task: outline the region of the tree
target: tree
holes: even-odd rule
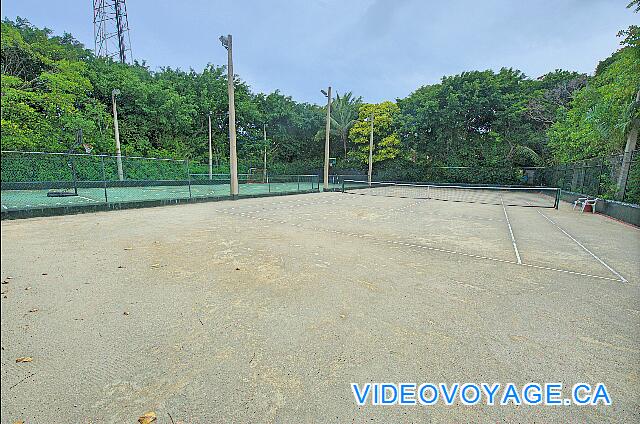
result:
[[[368,163],[369,153],[369,141],[371,125],[367,120],[373,115],[374,119],[374,142],[373,163],[396,159],[400,154],[401,143],[397,130],[398,119],[400,114],[400,110],[396,103],[386,101],[379,104],[362,104],[359,109],[358,118],[349,131],[349,138],[356,147],[348,154],[353,158],[363,165]]]
[[[106,106],[91,96],[93,89],[89,76],[89,70],[86,62],[79,60],[86,57],[86,52],[77,41],[67,34],[63,37],[50,37],[51,31],[36,29],[25,20],[18,18],[15,24],[6,20],[1,23],[2,33],[1,67],[2,71],[2,149],[66,151],[73,145],[77,131],[82,128],[85,141],[101,148],[106,148],[108,138],[101,129],[110,121]]]
[[[261,123],[267,124],[267,135],[272,153],[270,160],[275,158],[280,161],[289,162],[311,157],[320,157],[323,145],[315,142],[314,137],[317,130],[322,124],[324,118],[322,108],[317,106],[304,103],[297,103],[291,97],[283,95],[279,91],[266,95],[260,94],[255,97],[261,114]]]
[[[359,108],[363,102],[361,97],[354,98],[352,92],[347,92],[341,97],[337,92],[335,100],[332,101],[331,120],[331,128],[338,136],[342,143],[344,152],[344,157],[347,158],[347,144],[349,137],[349,130],[358,118]]]
[[[527,115],[527,104],[539,84],[526,78],[520,71],[505,68],[497,73],[490,71],[474,71],[443,78],[441,83],[422,87],[400,102],[403,115],[401,131],[406,149],[416,152],[416,160],[427,167],[439,166],[490,167],[538,164],[543,151],[544,133]]]
[[[587,86],[576,92],[566,110],[561,110],[559,120],[548,129],[549,144],[557,162],[566,162],[623,152],[626,141],[625,136],[634,117],[628,112],[640,86],[640,47],[627,39],[623,41],[623,47],[598,65],[596,73]],[[634,32],[633,27],[628,30]]]
[[[444,77],[439,83],[418,88],[404,99],[367,106],[349,91],[334,98],[331,116],[331,149],[344,151],[343,168],[364,165],[368,160],[369,125],[363,121],[374,110],[377,172],[385,171],[387,178],[431,179],[435,180],[512,183],[517,168],[621,152],[637,124],[638,107],[631,105],[640,85],[640,30],[636,25],[620,31],[621,49],[599,63],[593,77],[560,69],[533,80],[515,69],[472,71]],[[118,104],[123,152],[128,155],[183,158],[206,164],[208,153],[207,115],[212,112],[213,147],[218,159],[228,156],[228,135],[226,71],[223,66],[208,65],[201,71],[166,68],[151,71],[144,62],[124,64],[97,57],[69,34],[55,35],[48,28],[38,29],[22,18],[1,23],[0,69],[2,73],[2,147],[6,149],[66,151],[73,142],[78,128],[97,153],[114,153],[111,111],[111,91],[119,88]],[[246,83],[235,75],[238,142],[241,169],[261,162],[265,144],[269,150],[270,172],[315,172],[322,167],[325,107],[296,101],[278,91],[268,94],[254,93]],[[435,171],[446,167],[470,169],[466,174]],[[267,144],[263,139],[263,125],[267,125]],[[634,0],[628,7],[637,10],[640,5]]]
[[[587,85],[587,76],[580,73],[561,70],[557,70],[538,78],[538,90],[534,92],[528,101],[526,113],[527,117],[533,121],[539,123],[545,131],[557,120],[559,109],[566,109],[573,98],[574,93]]]

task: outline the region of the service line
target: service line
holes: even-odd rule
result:
[[[616,271],[602,260],[576,239],[566,231],[562,228],[555,222],[548,217],[539,210],[536,211],[557,228],[569,238],[575,242],[579,246],[599,262],[606,268],[615,275],[623,282],[628,282],[621,274]]]
[[[594,275],[580,272],[545,266],[522,263],[518,263],[515,261],[462,252],[398,240],[390,240],[378,239],[367,234],[357,234],[317,227],[311,227],[305,226],[299,223],[284,221],[266,217],[260,217],[243,213],[233,213],[227,210],[218,210],[218,212],[232,216],[248,218],[268,222],[291,225],[303,229],[319,231],[364,239],[380,244],[395,245],[431,251],[477,259],[484,260],[513,265],[574,275],[596,279],[620,282],[627,281],[616,278]]]
[[[501,202],[503,209],[506,221],[509,231],[511,238],[517,261],[518,264],[522,264],[522,262],[517,246],[510,222],[507,212],[506,208],[502,199],[501,197]]]

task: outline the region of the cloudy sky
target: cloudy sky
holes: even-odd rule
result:
[[[640,21],[640,16],[625,8],[628,0],[293,0],[175,0],[129,0],[127,4],[134,58],[145,61],[153,69],[163,66],[200,70],[208,63],[226,64],[226,52],[219,43],[218,35],[233,33],[235,71],[257,91],[268,92],[278,89],[298,100],[319,103],[324,101],[319,90],[330,84],[339,92],[352,91],[370,102],[403,97],[422,85],[436,82],[443,76],[470,70],[507,67],[518,68],[533,78],[558,68],[591,73],[599,61],[611,54],[618,46],[617,31]],[[11,19],[20,16],[40,27],[46,26],[57,33],[70,32],[88,47],[93,48],[92,0],[2,0],[2,15]]]

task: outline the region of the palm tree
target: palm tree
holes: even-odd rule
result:
[[[349,130],[357,120],[359,107],[363,103],[361,97],[353,97],[352,92],[348,92],[341,96],[336,92],[336,99],[332,102],[331,119],[331,128],[337,133],[343,144],[345,159],[347,156],[347,143]]]

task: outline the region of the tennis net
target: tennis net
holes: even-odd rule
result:
[[[557,208],[559,199],[559,188],[535,187],[481,186],[453,185],[442,185],[419,183],[368,182],[364,181],[344,180],[342,190],[345,193],[353,194],[416,199],[426,199],[459,202],[514,206]]]

